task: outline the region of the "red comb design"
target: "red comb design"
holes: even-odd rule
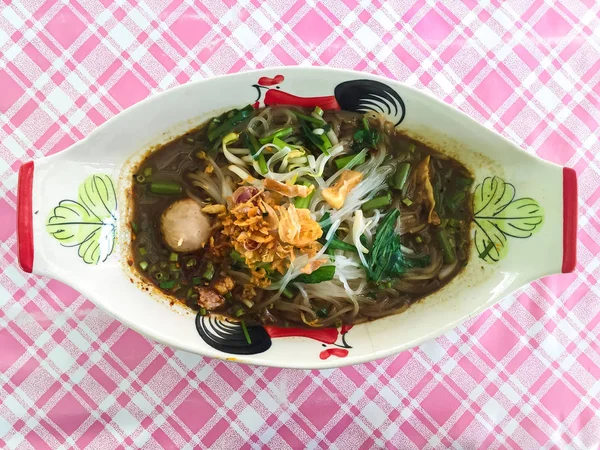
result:
[[[282,75],[277,75],[273,78],[267,77],[262,77],[258,80],[258,84],[262,86],[273,86],[279,84],[284,81],[284,76]]]

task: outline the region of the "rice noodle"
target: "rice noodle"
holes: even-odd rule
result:
[[[230,137],[233,133],[224,137],[222,143],[222,149],[223,153],[227,160],[231,163],[242,167],[246,167],[248,165],[244,161],[233,154],[228,150],[227,145],[229,142],[233,142],[237,138]]]
[[[189,174],[189,177],[192,181],[192,185],[199,187],[205,191],[208,195],[214,199],[217,203],[224,204],[224,199],[221,187],[216,184],[214,179],[213,179],[203,172],[198,171],[193,173]]]
[[[357,248],[359,257],[363,265],[367,268],[368,264],[364,255],[368,253],[368,249],[363,245],[360,239],[363,234],[366,227],[366,223],[365,223],[362,210],[357,209],[354,214],[354,218],[352,230],[352,240],[355,247]]]
[[[221,188],[222,198],[225,199],[232,195],[233,190],[231,184],[226,179],[223,174],[222,170],[216,164],[213,159],[208,156],[204,157],[213,167],[213,173],[215,173],[220,184],[221,184]]]
[[[269,131],[269,126],[268,122],[264,118],[259,116],[255,116],[249,121],[248,126],[248,131],[255,136],[260,136],[261,134],[265,134]],[[262,131],[257,131],[257,124],[262,127]]]

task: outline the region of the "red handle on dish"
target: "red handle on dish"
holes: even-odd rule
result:
[[[32,194],[34,165],[33,161],[29,161],[21,166],[19,170],[17,197],[17,236],[18,258],[19,264],[22,270],[30,274],[33,269],[34,250],[33,241],[33,225]]]
[[[576,264],[577,241],[578,205],[578,193],[577,176],[575,170],[565,167],[563,170],[563,252],[562,273],[569,273],[574,271]]]

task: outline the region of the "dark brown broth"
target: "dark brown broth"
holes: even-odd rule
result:
[[[152,152],[140,163],[138,173],[150,168],[152,174],[145,183],[133,182],[133,224],[137,230],[132,245],[135,266],[143,277],[158,287],[159,283],[155,276],[157,272],[169,272],[172,261],[168,261],[172,252],[164,242],[160,228],[160,219],[163,212],[175,201],[192,195],[204,200],[207,195],[192,185],[186,174],[206,168],[206,162],[195,155],[201,151],[208,151],[212,146],[207,139],[205,130],[203,126],[179,137]],[[391,158],[406,154],[413,167],[427,155],[431,155],[431,162],[435,175],[433,183],[437,183],[440,199],[436,198],[437,210],[444,224],[450,223],[451,238],[459,262],[451,275],[442,280],[437,279],[413,293],[408,293],[395,302],[385,295],[385,286],[370,286],[369,296],[383,304],[392,303],[395,311],[438,289],[458,273],[467,262],[470,242],[469,236],[472,211],[469,186],[458,183],[457,180],[469,180],[473,177],[461,163],[438,152],[422,143],[397,133],[388,136],[391,143]],[[164,293],[178,299],[194,309],[199,309],[194,297],[189,297],[195,286],[210,286],[217,279],[226,275],[233,265],[231,258],[215,255],[205,250],[179,255],[176,264],[179,270],[178,289],[163,289]],[[403,235],[402,244],[418,254],[431,245],[435,245],[437,229],[431,225],[427,225],[417,232]],[[181,183],[184,189],[180,195],[155,195],[148,190],[150,180],[172,180]],[[275,316],[276,322],[282,325],[298,324],[289,312],[279,311]],[[242,294],[242,285],[236,284],[223,312],[231,314],[231,303]],[[401,211],[410,212],[411,206],[402,202],[402,193],[391,189],[394,199],[393,206],[400,206]],[[216,275],[211,282],[201,278],[210,263],[214,266]],[[258,321],[273,320],[273,314],[267,311],[268,318],[259,312],[248,319]],[[358,322],[378,317],[377,311],[366,312],[354,321]],[[219,152],[214,159],[221,168],[229,164]],[[350,126],[345,122],[341,127],[341,133],[352,132],[358,125]],[[452,208],[445,206],[448,200],[462,195],[463,199],[454,203]],[[323,177],[330,175],[336,171],[335,165],[330,163]],[[258,303],[264,292],[257,288],[258,295],[254,303]],[[140,266],[142,260],[149,264],[145,271]],[[318,308],[322,305],[315,298],[314,307]],[[139,254],[142,246],[146,254]],[[241,124],[236,128],[241,129],[246,124]],[[220,238],[217,232],[214,238]]]

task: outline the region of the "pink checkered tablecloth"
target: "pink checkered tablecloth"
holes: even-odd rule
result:
[[[597,448],[600,444],[600,214],[600,5],[595,0],[433,1],[316,2],[205,1],[76,1],[65,3],[3,0],[0,11],[0,448],[196,448],[444,448]],[[580,182],[579,262],[575,274],[550,277],[531,284],[460,327],[413,350],[382,361],[341,369],[310,372],[249,367],[202,358],[153,343],[118,323],[77,292],[56,281],[24,275],[16,263],[15,214],[17,171],[22,162],[61,151],[125,108],[149,95],[195,79],[263,67],[293,64],[334,66],[381,74],[429,91],[538,156],[576,169]]]

